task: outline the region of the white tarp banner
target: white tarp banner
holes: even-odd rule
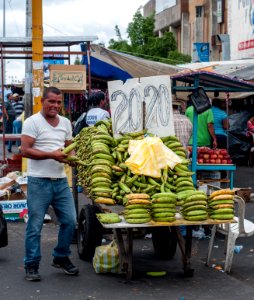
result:
[[[109,95],[113,129],[114,136],[119,136],[120,133],[124,133],[137,132],[146,129],[150,132],[160,137],[171,135],[175,133],[174,129],[172,103],[170,76],[164,75],[162,76],[158,76],[128,79],[125,83],[119,80],[108,82]]]
[[[230,40],[231,56],[231,60],[241,59],[246,58],[254,58],[254,0],[230,0],[229,3],[229,30]]]

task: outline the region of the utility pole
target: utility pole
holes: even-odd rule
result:
[[[5,28],[5,0],[3,0],[3,37],[7,36],[6,35]]]
[[[3,0],[3,37],[6,37],[6,2],[7,1]],[[5,73],[6,75],[5,64],[5,60],[2,60],[3,68],[3,75],[2,82],[5,83],[6,78]],[[2,91],[4,91],[4,85],[2,85]],[[2,78],[2,75],[1,76]]]
[[[32,90],[32,60],[28,58],[25,61],[25,102],[24,100],[25,108],[25,118],[26,118],[32,115],[33,111]],[[26,0],[26,37],[32,37],[32,0]],[[28,50],[30,49],[25,49]]]
[[[43,60],[43,28],[42,23],[43,25],[42,18],[42,0],[32,0],[32,67],[33,73],[32,71],[33,77],[32,83],[33,101],[33,113],[37,113],[41,108],[41,100],[43,92],[44,83]]]

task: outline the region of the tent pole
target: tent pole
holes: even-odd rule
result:
[[[87,59],[88,71],[87,69],[88,75],[88,91],[90,97],[91,94],[91,73],[90,58],[91,49],[90,46],[90,42],[87,42]]]
[[[4,97],[4,70],[3,49],[3,45],[1,42],[1,78],[2,94],[2,110],[3,112],[5,108]],[[5,143],[5,122],[3,122],[3,127],[2,125],[3,131],[3,138],[2,142],[3,152],[3,158],[4,162],[6,158]],[[3,116],[3,121],[4,119],[4,114]]]
[[[227,122],[229,122],[229,95],[230,97],[229,93],[226,93],[226,108],[227,118]],[[227,135],[227,151],[229,154],[229,136],[228,134],[229,128],[226,129]]]

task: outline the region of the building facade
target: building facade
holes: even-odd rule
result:
[[[230,49],[231,59],[234,60],[239,59],[254,58],[254,0],[229,0],[228,21],[228,29],[230,37]]]
[[[181,52],[192,56],[194,62],[202,61],[223,60],[230,60],[230,43],[228,31],[228,0],[151,0],[143,7],[143,11],[145,18],[155,12],[155,34],[158,36],[162,36],[165,31],[169,31],[173,32],[177,41],[178,49]]]

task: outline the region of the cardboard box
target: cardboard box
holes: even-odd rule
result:
[[[8,197],[8,194],[4,194],[6,195],[0,197],[0,205],[3,199],[3,201],[12,200],[10,201],[17,200],[25,200],[26,198],[26,193],[22,191],[20,192],[22,193],[11,193]]]
[[[247,188],[234,188],[235,194],[240,197],[246,202],[249,202],[250,200],[252,189],[251,187]]]
[[[14,200],[0,201],[0,205],[1,205],[3,210],[4,216],[6,220],[14,221],[23,220],[23,216],[26,211],[27,213],[27,200],[25,199],[21,200]]]
[[[198,179],[202,184],[202,180],[205,180],[205,182],[210,184],[211,185],[218,187],[220,187],[221,174],[220,171],[198,171]],[[215,180],[215,181],[212,180],[216,179]]]

